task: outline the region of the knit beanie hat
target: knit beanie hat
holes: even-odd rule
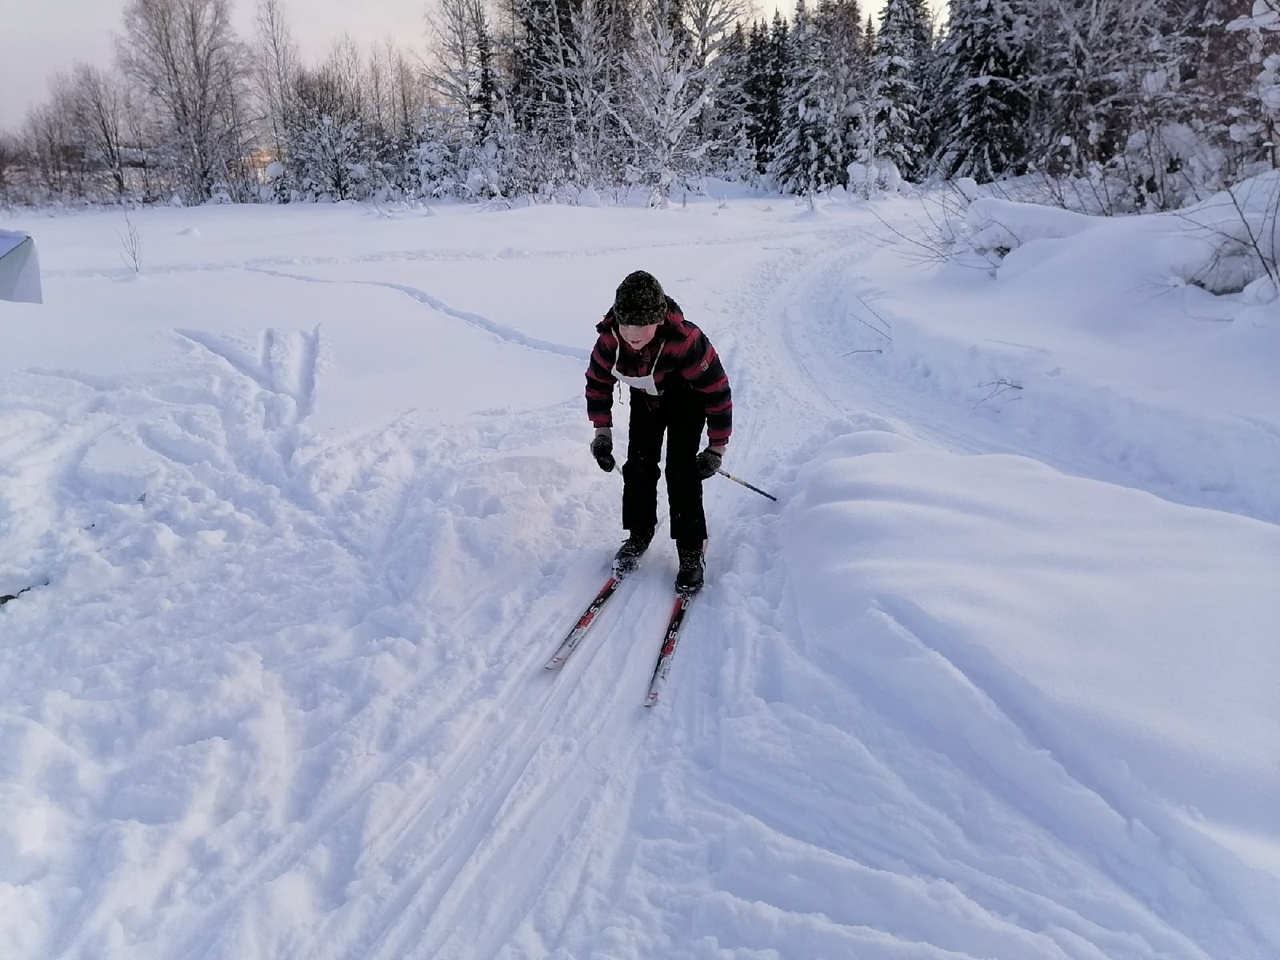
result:
[[[667,317],[667,302],[665,294],[658,280],[647,272],[641,270],[629,274],[617,288],[613,313],[618,324],[640,326],[661,322]]]

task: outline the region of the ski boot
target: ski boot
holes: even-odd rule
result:
[[[679,569],[675,582],[676,590],[682,593],[691,595],[699,591],[704,584],[705,562],[705,542],[696,546],[677,544],[677,552],[679,560]]]
[[[632,531],[616,553],[612,565],[613,574],[617,577],[625,576],[633,571],[650,544],[654,535],[654,529]]]

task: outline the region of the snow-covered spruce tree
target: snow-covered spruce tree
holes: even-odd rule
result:
[[[931,28],[923,0],[887,0],[882,12],[880,29],[874,37],[864,135],[860,139],[859,160],[873,167],[887,163],[908,179],[916,179],[922,174],[927,143],[923,125],[923,85],[931,43]]]
[[[821,63],[834,126],[831,132],[832,143],[839,148],[834,158],[842,172],[837,183],[847,184],[849,164],[858,157],[866,116],[870,77],[870,64],[863,34],[862,12],[858,0],[821,0],[812,18],[818,36]]]
[[[412,157],[412,174],[416,182],[416,192],[420,197],[435,198],[460,196],[466,191],[460,173],[462,165],[459,160],[462,149],[459,133],[460,124],[453,110],[433,103],[429,103],[423,107],[419,130]]]
[[[710,173],[728,180],[756,182],[760,176],[756,166],[756,153],[751,131],[754,119],[751,113],[752,100],[749,93],[752,77],[747,34],[739,22],[720,55],[721,65],[720,92],[707,118],[706,135],[711,145],[706,159]]]
[[[511,72],[508,97],[513,117],[526,142],[525,164],[529,181],[540,191],[571,181],[572,138],[575,127],[573,97],[566,84],[572,58],[574,0],[514,0],[515,35],[512,41]]]
[[[762,22],[754,23],[748,40],[747,65],[748,78],[745,85],[747,118],[747,134],[753,149],[757,174],[765,174],[772,165],[774,149],[781,138],[782,113],[790,54],[789,23],[776,11],[770,26]]]
[[[867,115],[859,141],[859,160],[873,169],[886,165],[905,175],[916,174],[923,156],[924,146],[920,139],[920,91],[915,47],[913,43],[915,4],[908,0],[887,0],[881,15],[881,25],[874,41],[867,99]]]
[[[698,137],[695,122],[718,91],[719,66],[698,66],[694,37],[683,22],[679,0],[646,0],[642,15],[636,18],[633,35],[634,45],[624,58],[629,82],[616,114],[636,159],[629,179],[649,189],[651,205],[666,206],[674,185],[695,183],[700,172],[701,160],[710,145]]]
[[[948,27],[939,50],[933,102],[926,121],[936,129],[941,143],[935,161],[945,177],[970,176],[982,182],[1026,172],[1028,131],[1032,113],[1030,92],[1032,31],[1028,13],[1031,0],[950,0]]]
[[[770,173],[781,190],[808,197],[842,183],[847,179],[846,146],[842,136],[844,119],[838,115],[825,69],[822,39],[803,0],[798,0],[790,35],[790,56],[784,90],[780,136],[770,167]]]

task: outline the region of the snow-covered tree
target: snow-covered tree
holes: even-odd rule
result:
[[[615,0],[582,0],[571,19],[572,40],[563,74],[569,127],[567,144],[573,180],[580,185],[596,188],[620,181],[629,151],[624,143],[614,107],[624,73],[621,59],[626,45],[617,32],[619,5]]]
[[[693,136],[705,145],[695,164],[695,170],[700,174],[708,171],[716,155],[724,149],[737,149],[733,145],[741,143],[740,131],[725,128],[723,118],[717,118],[716,113],[725,94],[726,75],[734,69],[740,47],[734,48],[735,32],[746,14],[745,0],[682,0],[676,6],[689,41],[690,59],[703,101],[703,108],[694,121]]]
[[[307,196],[337,200],[352,199],[368,195],[371,171],[376,159],[375,144],[369,134],[359,93],[358,79],[350,74],[354,66],[338,50],[328,62],[316,69],[300,69],[294,78],[294,88],[289,98],[290,110],[286,125],[287,139],[285,164],[292,179]]]
[[[1256,72],[1247,96],[1253,107],[1243,111],[1245,128],[1241,132],[1244,136],[1255,135],[1260,141],[1266,163],[1273,169],[1280,166],[1280,87],[1280,0],[1260,0],[1246,16],[1238,16],[1227,24],[1227,31],[1246,36],[1250,52],[1249,61]]]
[[[744,85],[746,100],[746,132],[753,149],[757,174],[766,173],[771,167],[775,148],[781,137],[783,101],[786,93],[786,80],[790,58],[790,25],[778,11],[769,26],[762,22],[754,23],[748,40],[747,59],[747,78]]]
[[[1280,96],[1276,93],[1277,71],[1280,67],[1280,0],[1200,0],[1194,6],[1202,11],[1192,19],[1190,60],[1204,64],[1192,83],[1201,115],[1205,117],[1215,142],[1222,145],[1226,160],[1223,182],[1233,182],[1277,165],[1276,130]]]
[[[425,72],[425,79],[442,104],[451,107],[455,115],[467,125],[483,126],[493,111],[494,90],[494,62],[487,14],[482,0],[441,0],[428,15],[433,55]]]
[[[833,127],[829,135],[835,151],[833,160],[842,170],[838,183],[845,183],[848,164],[858,155],[865,119],[867,115],[866,104],[869,87],[869,60],[864,38],[861,8],[857,0],[821,0],[813,16],[820,54],[821,71],[826,87],[825,98],[829,101]]]
[[[739,23],[720,55],[721,73],[718,97],[706,119],[705,133],[711,144],[708,156],[709,170],[728,179],[755,182],[758,178],[755,149],[751,132],[754,120],[750,90],[752,77],[747,34]]]
[[[890,163],[907,178],[917,177],[922,171],[926,142],[922,120],[923,95],[922,81],[926,74],[931,38],[928,15],[922,0],[887,0],[882,12],[880,29],[874,39],[864,131],[860,139],[860,161],[870,164]]]
[[[822,38],[803,0],[798,0],[790,36],[790,54],[783,98],[780,136],[769,170],[778,186],[786,192],[808,196],[844,182],[847,178],[847,155],[843,134],[845,122],[834,99],[825,65]]]
[[[971,176],[983,182],[1026,171],[1032,100],[1030,90],[1033,39],[1029,14],[1030,0],[950,0],[948,28],[941,46],[933,105],[927,119],[939,132],[941,144],[937,160],[944,176]]]
[[[1229,29],[1229,13],[1244,6],[1246,0],[1044,0],[1038,11],[1037,46],[1041,51],[1034,70],[1035,103],[1028,151],[1031,164],[1058,183],[1073,183],[1085,206],[1105,210],[1168,209],[1226,186],[1252,161],[1263,157],[1264,125],[1248,117],[1250,45]]]
[[[376,46],[366,62],[361,91],[362,115],[373,158],[369,187],[375,196],[416,196],[418,183],[414,161],[426,93],[418,67],[389,40]]]
[[[122,70],[146,95],[160,124],[156,135],[164,141],[167,162],[188,200],[201,201],[211,198],[217,188],[236,179],[238,166],[248,152],[248,132],[243,109],[244,86],[248,73],[248,59],[232,28],[230,0],[131,0],[125,9],[125,32],[118,49]]]
[[[129,170],[133,163],[128,137],[130,104],[127,90],[119,77],[89,64],[78,63],[69,76],[56,79],[54,87],[68,112],[76,145],[89,176],[118,199],[123,199],[130,193]]]
[[[451,112],[429,104],[423,111],[418,139],[412,154],[412,168],[419,196],[434,198],[463,195],[465,176],[461,171],[459,156],[462,151],[458,136],[458,125]]]
[[[263,128],[259,135],[260,139],[279,159],[283,152],[285,136],[286,99],[293,86],[293,82],[300,63],[298,50],[287,25],[280,0],[258,0],[255,21],[255,42],[251,50],[253,86],[257,109]]]
[[[617,116],[629,139],[634,158],[632,178],[649,188],[651,204],[666,206],[673,186],[695,179],[708,144],[698,137],[695,123],[716,92],[719,67],[700,65],[692,35],[683,24],[679,0],[647,0],[643,13],[636,21],[633,35],[634,45],[624,58],[629,82],[627,99],[619,108]]]
[[[37,106],[28,111],[21,132],[22,154],[30,169],[32,193],[43,200],[81,197],[85,195],[85,172],[82,153],[76,146],[77,136],[73,115],[66,100],[56,92],[49,102]]]
[[[514,40],[509,96],[514,116],[522,129],[546,141],[551,152],[564,150],[566,131],[571,128],[571,96],[565,85],[572,57],[574,3],[569,0],[516,0],[514,12],[517,34]],[[545,164],[549,157],[545,157],[535,158]]]

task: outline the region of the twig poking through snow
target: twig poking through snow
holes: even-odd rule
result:
[[[140,274],[141,266],[141,245],[139,232],[126,211],[125,220],[127,230],[126,234],[119,234],[123,247],[122,258],[127,266],[131,267],[135,274]]]
[[[1023,386],[1006,378],[1002,378],[996,381],[981,383],[977,386],[982,387],[990,388],[990,392],[976,403],[974,405],[975,408],[985,402],[1012,390],[1021,391]],[[1016,399],[1022,399],[1018,397]]]

